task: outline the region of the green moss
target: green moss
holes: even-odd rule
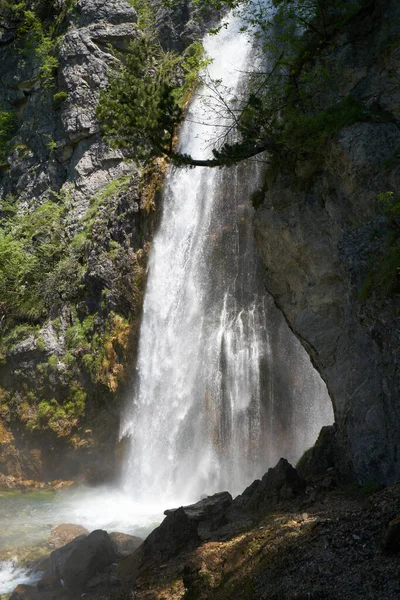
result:
[[[67,92],[63,91],[62,91],[55,93],[53,96],[53,101],[56,109],[59,108],[60,105],[67,100],[68,96]]]
[[[36,339],[37,349],[42,352],[44,352],[46,348],[44,340],[42,336],[40,334]]]
[[[57,370],[59,360],[58,356],[54,355],[51,355],[48,360],[48,363],[51,370]]]

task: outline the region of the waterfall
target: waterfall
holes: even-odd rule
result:
[[[237,494],[255,478],[259,477],[283,454],[293,461],[314,442],[321,425],[332,421],[330,404],[323,385],[317,378],[297,341],[290,341],[286,325],[265,292],[264,273],[253,241],[251,195],[261,186],[262,168],[254,162],[222,169],[171,169],[165,181],[162,219],[152,247],[140,335],[136,384],[122,423],[121,436],[129,437],[129,450],[122,474],[123,487],[139,502],[159,500],[167,505],[195,501],[201,496],[225,489]],[[241,31],[241,22],[231,14],[218,35],[206,36],[203,46],[213,61],[208,68],[210,79],[219,81],[226,96],[239,94],[244,71],[251,69],[254,55],[248,36]],[[211,144],[229,125],[216,103],[205,99],[209,90],[202,88],[193,100],[180,135],[180,151],[198,158],[209,158]],[[283,378],[279,362],[288,370],[288,346],[302,356]],[[298,371],[306,383],[294,393],[284,386]]]

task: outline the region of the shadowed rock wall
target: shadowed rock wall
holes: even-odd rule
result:
[[[365,284],[378,261],[386,260],[391,226],[376,196],[389,190],[398,193],[400,181],[400,131],[399,127],[400,109],[400,7],[397,1],[377,1],[372,3],[335,38],[331,47],[323,52],[328,64],[335,66],[338,102],[349,94],[364,103],[368,110],[368,118],[345,128],[315,157],[301,156],[293,163],[270,165],[267,176],[265,198],[256,215],[255,230],[259,249],[267,269],[267,286],[297,337],[301,340],[326,383],[332,398],[344,460],[360,481],[396,482],[400,476],[399,329],[399,285],[388,294],[378,284],[365,295]]]

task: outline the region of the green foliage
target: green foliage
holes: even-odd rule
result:
[[[101,91],[97,114],[103,125],[104,132],[113,147],[127,148],[137,156],[145,157],[152,153],[161,154],[167,149],[171,150],[176,124],[181,120],[182,112],[172,94],[174,88],[173,81],[178,60],[175,55],[163,52],[160,47],[153,46],[145,36],[132,43],[123,65],[112,77],[107,91]]]
[[[248,76],[248,98],[244,101],[238,98],[226,100],[226,92],[219,81],[207,82],[211,95],[220,100],[215,111],[227,117],[227,133],[214,142],[214,159],[207,161],[197,161],[190,156],[183,156],[174,152],[174,135],[183,114],[182,110],[197,85],[199,70],[206,65],[200,43],[188,48],[182,57],[163,52],[151,39],[151,23],[147,25],[147,35],[134,43],[122,66],[112,79],[108,90],[102,93],[98,112],[106,137],[114,147],[124,149],[127,154],[145,157],[152,155],[170,157],[178,165],[192,165],[213,166],[233,163],[267,150],[276,154],[316,152],[340,129],[365,117],[363,106],[350,97],[338,104],[331,104],[340,75],[324,56],[323,50],[333,35],[355,15],[362,4],[361,0],[344,1],[322,0],[269,0],[262,3],[232,0],[208,0],[207,4],[219,9],[227,6],[241,13],[244,28],[256,37],[262,53],[268,55],[272,68],[266,72],[254,72]],[[149,9],[146,0],[137,0],[138,12]],[[238,132],[240,137],[232,136],[233,131]],[[168,7],[173,3],[165,1]]]
[[[206,63],[203,57],[203,49],[200,43],[194,43],[185,52],[182,57],[170,52],[164,52],[159,45],[152,42],[148,37],[144,36],[131,44],[129,53],[124,57],[119,70],[112,75],[107,91],[101,91],[97,114],[103,125],[103,130],[108,140],[113,147],[125,149],[136,157],[160,156],[172,153],[176,128],[182,119],[184,106],[195,88],[199,71]]]
[[[144,291],[146,252],[139,250],[135,252],[126,242],[113,239],[110,229],[110,221],[124,216],[119,210],[119,193],[128,189],[129,178],[123,177],[113,181],[93,198],[89,213],[81,222],[81,229],[77,234],[69,233],[68,215],[73,204],[73,189],[67,186],[61,193],[51,192],[52,199],[29,211],[13,196],[8,196],[0,205],[0,365],[5,365],[14,346],[31,337],[35,338],[37,350],[43,354],[32,381],[21,370],[15,378],[15,389],[6,390],[8,410],[30,430],[46,429],[62,437],[69,437],[82,425],[87,405],[87,395],[95,396],[97,403],[113,397],[125,376],[124,367],[130,348],[132,328],[137,326],[138,310]],[[87,287],[83,277],[88,271],[88,256],[96,262],[106,260],[110,266],[111,288],[103,287],[96,282],[92,289]],[[65,337],[66,347],[64,353],[48,355],[49,349],[41,332],[44,323],[61,308],[63,317],[54,318],[51,324],[60,341]],[[122,315],[115,312],[116,301],[121,303]]]
[[[27,422],[28,429],[32,430],[39,429],[49,429],[61,437],[65,436],[70,434],[72,429],[78,425],[78,421],[85,411],[87,394],[80,385],[72,385],[68,396],[65,401],[61,404],[55,399],[43,400],[37,405],[37,410],[33,412],[31,417]]]
[[[147,0],[128,0],[129,2],[137,12],[138,19],[137,23],[140,29],[148,34],[152,35],[153,33],[155,21],[155,13],[153,8]]]
[[[63,91],[62,91],[55,93],[53,96],[53,101],[56,107],[60,106],[63,102],[67,100],[68,96],[67,92]]]
[[[0,312],[10,323],[15,319],[41,320],[48,310],[63,298],[63,292],[67,292],[70,298],[77,292],[82,266],[73,246],[69,246],[70,239],[65,229],[64,221],[69,209],[69,204],[67,196],[60,195],[57,201],[48,200],[31,212],[19,208],[18,204],[9,199],[3,204],[0,222]]]
[[[17,117],[15,111],[4,111],[0,110],[0,163],[4,162],[10,149],[10,142],[12,138],[16,132],[17,128]]]

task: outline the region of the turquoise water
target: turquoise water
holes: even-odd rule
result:
[[[145,538],[163,519],[163,512],[167,507],[149,503],[142,505],[133,502],[130,496],[112,488],[101,488],[83,488],[63,491],[5,492],[0,492],[0,595],[11,592],[19,583],[32,583],[41,576],[32,566],[33,559],[49,554],[51,550],[47,546],[47,541],[53,528],[62,523],[69,523],[82,525],[90,531],[97,529],[104,529],[109,532],[117,531]]]

